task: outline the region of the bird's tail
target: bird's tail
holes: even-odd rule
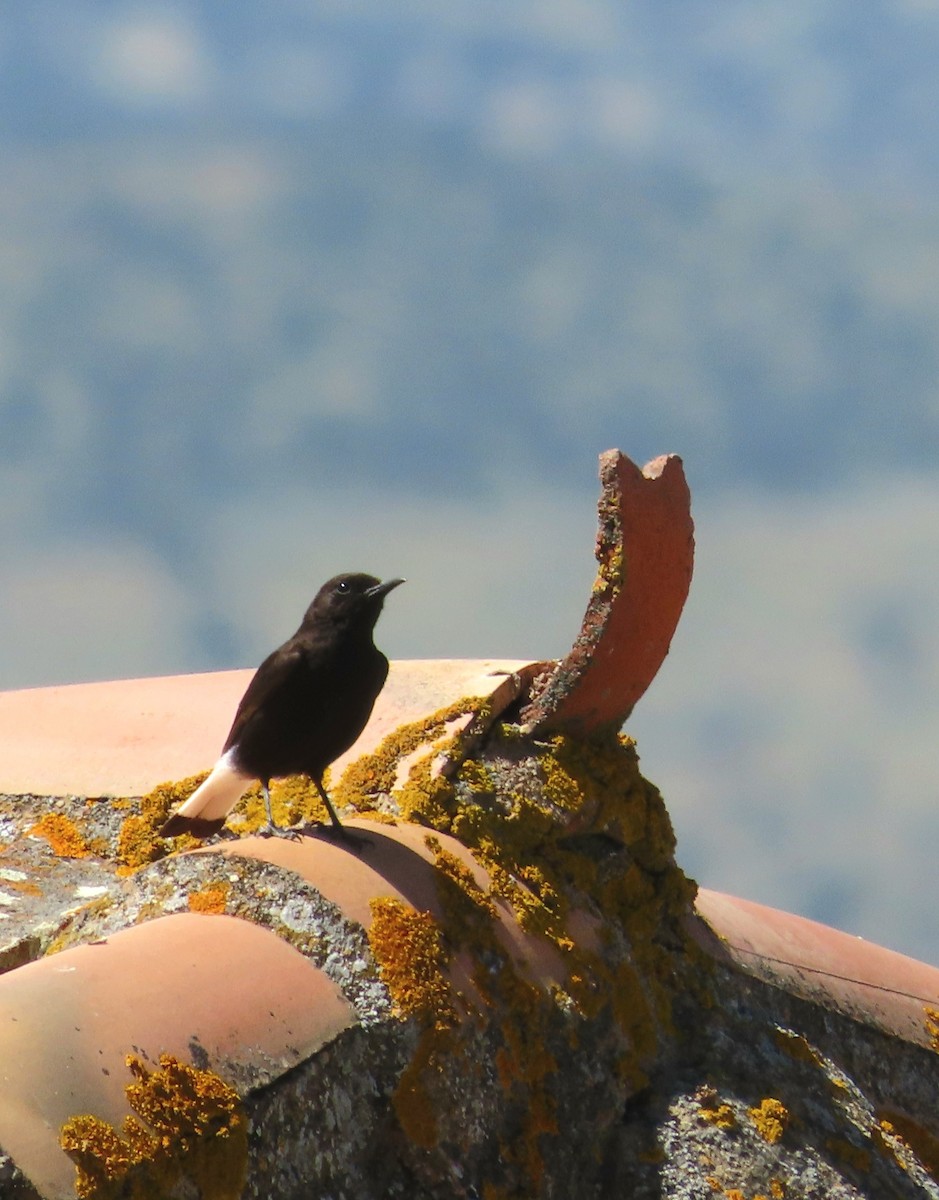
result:
[[[169,818],[160,831],[162,837],[174,837],[184,833],[189,833],[198,838],[205,838],[218,832],[224,824],[227,815],[251,784],[254,778],[236,769],[232,764],[230,751],[220,758],[209,775],[177,811]]]

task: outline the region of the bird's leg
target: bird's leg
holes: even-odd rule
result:
[[[269,781],[261,780],[261,787],[266,813],[266,824],[257,830],[258,836],[267,837],[276,837],[292,839],[296,839],[301,836],[300,831],[292,828],[285,828],[278,825],[274,818],[270,796]]]
[[[343,827],[323,785],[319,778],[314,778],[314,782],[321,800],[325,807],[332,823],[333,831],[339,834]]]
[[[346,842],[357,848],[368,844],[369,839],[363,835],[355,833],[343,826],[325,789],[320,778],[311,776],[316,787],[321,800],[325,807],[330,819],[330,825],[327,826],[320,822],[316,822],[316,832],[333,839]]]

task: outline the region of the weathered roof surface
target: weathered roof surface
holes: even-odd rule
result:
[[[75,1168],[59,1145],[59,1129],[76,1114],[91,1113],[119,1129],[130,1112],[126,1092],[129,1076],[125,1060],[130,1051],[152,1068],[163,1054],[210,1064],[221,1077],[236,1081],[247,1071],[254,1082],[264,1082],[295,1066],[355,1021],[354,1011],[328,976],[270,931],[231,917],[182,914],[148,922],[95,944],[80,946],[0,976],[0,1143],[45,1197],[74,1197]]]
[[[46,1197],[73,1196],[74,1166],[59,1146],[59,1130],[75,1114],[88,1112],[118,1128],[128,1114],[126,1056],[130,1050],[152,1068],[163,1053],[204,1066],[244,1091],[262,1086],[304,1060],[361,1018],[331,977],[276,934],[249,921],[221,915],[182,914],[156,918],[88,945],[81,945],[0,975],[0,1144]],[[443,919],[433,855],[426,844],[427,831],[411,825],[393,827],[362,821],[349,823],[367,834],[369,844],[361,854],[314,837],[291,841],[250,838],[181,857],[198,865],[207,854],[274,864],[312,884],[328,905],[336,905],[337,942],[343,937],[341,921],[355,921],[368,930],[374,918],[369,902],[378,895]],[[508,904],[498,904],[494,916],[500,940],[528,978],[546,988],[564,979],[563,963],[556,948],[520,930]],[[439,834],[437,838],[487,888],[486,875],[456,840]],[[472,996],[475,988],[459,958],[453,965],[453,979],[463,995]]]
[[[691,929],[707,952],[770,984],[879,1029],[885,1033],[931,1049],[938,1049],[936,1020],[929,1017],[925,1008],[939,1009],[939,969],[813,920],[701,887],[696,902],[697,911],[717,939],[697,925]]]
[[[211,767],[220,752],[238,703],[254,671],[235,670],[215,673],[161,677],[0,692],[0,794],[140,796],[164,780],[184,778]],[[333,765],[332,778],[338,778],[346,763],[375,747],[388,732],[403,723],[420,718],[464,696],[494,697],[513,691],[515,673],[532,669],[536,665],[514,660],[473,660],[394,661],[369,723],[357,743]]]

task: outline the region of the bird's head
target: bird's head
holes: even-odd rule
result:
[[[385,596],[405,580],[396,578],[383,582],[371,575],[363,573],[347,573],[338,575],[329,580],[320,588],[308,609],[304,620],[304,624],[326,622],[338,625],[362,625],[372,629],[381,611]]]

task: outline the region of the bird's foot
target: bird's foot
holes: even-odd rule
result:
[[[305,833],[305,828],[301,826],[282,827],[271,821],[270,820],[256,830],[256,836],[267,838],[277,838],[296,841],[300,839]]]

